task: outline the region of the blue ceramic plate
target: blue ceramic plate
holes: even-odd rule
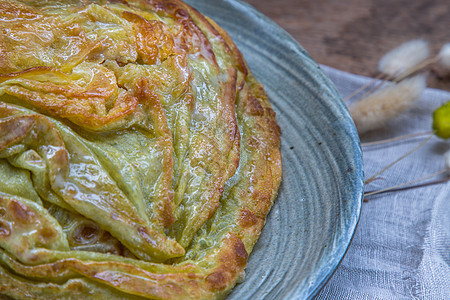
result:
[[[227,299],[303,299],[313,297],[332,275],[347,250],[359,219],[363,189],[363,168],[358,136],[350,116],[333,85],[320,68],[297,42],[273,22],[243,2],[230,0],[186,0],[192,6],[213,19],[228,32],[246,58],[250,68],[257,78],[265,87],[277,115],[277,120],[282,130],[283,177],[277,201],[269,215],[261,237],[250,256],[245,281],[234,289]]]

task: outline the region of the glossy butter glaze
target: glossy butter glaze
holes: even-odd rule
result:
[[[213,22],[181,1],[4,1],[0,2],[0,112],[0,177],[10,184],[0,184],[0,197],[2,205],[0,245],[2,265],[0,276],[0,292],[13,297],[56,298],[89,296],[115,298],[129,297],[168,298],[214,298],[224,296],[243,274],[248,256],[260,234],[266,215],[274,201],[281,178],[280,130],[263,88],[250,74],[240,53],[227,34]]]

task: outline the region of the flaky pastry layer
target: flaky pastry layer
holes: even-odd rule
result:
[[[280,129],[263,88],[251,74],[241,54],[223,29],[191,7],[178,0],[116,1],[28,1],[0,1],[0,198],[0,293],[14,298],[57,299],[99,298],[206,299],[224,297],[243,275],[248,256],[258,238],[277,193],[281,178]]]

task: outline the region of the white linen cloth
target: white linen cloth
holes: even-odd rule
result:
[[[380,194],[367,197],[369,201],[363,203],[361,217],[353,240],[342,262],[330,280],[315,299],[450,299],[450,182],[410,190]],[[380,177],[365,187],[366,192],[396,185],[422,177],[445,168],[444,153],[449,150],[449,142],[434,136],[421,148],[377,177]],[[430,131],[432,124],[432,114],[435,109],[450,99],[450,93],[441,90],[427,89],[417,104],[410,110],[381,128],[361,136],[361,142],[374,141],[416,132]],[[423,136],[382,145],[362,147],[363,151],[366,179],[425,140],[427,136]],[[332,80],[343,98],[370,80],[370,78],[354,75],[322,65],[323,70]],[[446,178],[446,174],[442,174],[434,179]]]

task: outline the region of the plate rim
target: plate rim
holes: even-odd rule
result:
[[[270,30],[280,35],[279,40],[283,40],[283,44],[298,54],[299,58],[306,60],[311,64],[317,66],[315,75],[319,75],[321,82],[315,78],[316,82],[327,85],[338,99],[330,99],[330,106],[332,100],[340,100],[336,103],[336,108],[330,108],[335,114],[342,113],[346,118],[345,128],[340,130],[351,136],[352,144],[348,146],[347,151],[352,150],[355,165],[357,168],[354,173],[358,173],[359,177],[354,179],[354,189],[352,192],[352,208],[351,219],[348,225],[341,235],[343,247],[338,249],[331,257],[331,266],[326,274],[315,278],[313,287],[310,287],[305,296],[305,290],[299,289],[299,287],[292,288],[289,295],[296,298],[303,297],[307,299],[311,299],[318,295],[334,274],[344,259],[354,237],[361,217],[361,213],[364,195],[364,170],[362,152],[359,136],[353,121],[348,110],[334,84],[328,76],[324,72],[320,66],[304,48],[301,44],[290,35],[287,31],[282,28],[274,21],[248,3],[242,0],[215,0],[213,1],[225,3],[234,8],[240,10],[254,19],[267,25]],[[204,0],[184,0],[195,8],[195,2]],[[233,40],[233,33],[229,32],[229,33]]]

